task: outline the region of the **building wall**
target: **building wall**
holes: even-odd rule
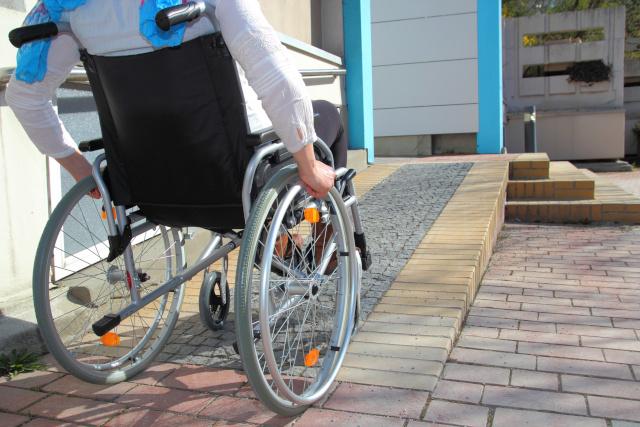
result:
[[[33,146],[5,102],[4,92],[0,87],[0,206],[0,241],[0,276],[4,278],[0,285],[0,313],[10,315],[8,311],[23,294],[25,299],[30,297],[31,286],[32,262],[42,229],[48,216],[47,161]],[[21,24],[26,10],[31,7],[34,1],[0,1],[0,68],[15,66],[15,50],[9,43],[5,33]]]
[[[476,133],[478,128],[477,0],[455,0],[451,1],[429,0],[372,0],[372,20],[374,128],[376,137],[409,136]]]
[[[541,110],[586,108],[590,109],[619,108],[623,107],[625,14],[624,7],[607,9],[598,9],[586,11],[508,19],[505,22],[504,55],[505,67],[504,71],[506,104],[509,112],[522,111],[528,106],[535,105]],[[568,75],[544,77],[523,78],[523,68],[529,65],[564,63],[600,59],[612,67],[611,81],[592,84],[568,82]],[[522,42],[523,36],[530,34],[582,30],[596,28],[604,29],[605,41],[561,44],[551,44],[532,47],[525,47]]]
[[[521,125],[522,113],[527,107],[535,106],[540,113],[538,117],[538,146],[540,151],[547,151],[553,160],[609,159],[624,157],[624,59],[625,7],[602,9],[510,19],[505,21],[504,52],[504,82],[508,121],[507,130],[507,147],[510,152],[523,152],[523,135],[518,130]],[[558,75],[543,77],[524,77],[525,67],[535,65],[566,64],[593,60],[601,60],[612,68],[610,80],[593,84],[570,82],[567,75]],[[567,32],[601,28],[605,36],[603,41],[550,43],[532,47],[525,46],[522,39],[526,35],[557,32]],[[594,123],[598,123],[599,127],[593,128]]]

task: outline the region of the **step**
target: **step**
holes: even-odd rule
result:
[[[551,162],[549,166],[549,179],[523,180],[511,180],[508,184],[507,197],[509,201],[514,200],[586,200],[594,199],[595,195],[595,183],[594,179],[575,167],[569,162]]]
[[[602,222],[613,222],[630,225],[640,224],[640,198],[624,190],[602,177],[591,173],[591,177],[595,182],[595,198],[591,200],[562,200],[540,201],[508,201],[506,208],[506,218],[511,221],[557,223],[579,223]],[[589,176],[588,171],[585,176]]]
[[[514,159],[510,161],[509,174],[509,178],[512,180],[524,180],[545,179],[549,179],[549,156],[545,153],[525,153],[519,155]]]

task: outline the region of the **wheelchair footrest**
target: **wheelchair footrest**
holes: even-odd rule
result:
[[[97,336],[102,336],[113,329],[119,325],[121,321],[121,316],[114,314],[108,314],[101,319],[96,322],[92,325],[92,329]]]

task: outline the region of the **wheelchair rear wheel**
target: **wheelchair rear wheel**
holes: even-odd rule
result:
[[[255,205],[244,233],[239,257],[235,299],[236,329],[239,351],[249,380],[255,392],[265,405],[279,414],[289,416],[302,412],[306,407],[322,398],[328,391],[335,378],[345,356],[353,328],[357,283],[357,257],[349,215],[340,195],[334,188],[324,201],[313,200],[299,184],[296,168],[289,167],[276,175],[261,193]],[[282,241],[304,240],[304,244],[280,247]]]
[[[92,324],[106,314],[118,312],[131,303],[130,286],[131,281],[125,268],[122,255],[110,262],[105,261],[108,252],[107,231],[102,200],[93,199],[88,194],[95,186],[94,178],[88,177],[76,184],[62,199],[53,212],[46,226],[37,249],[33,277],[33,293],[36,315],[41,334],[49,350],[58,362],[70,373],[85,381],[102,384],[115,383],[128,379],[146,368],[160,351],[170,336],[178,318],[179,309],[184,295],[184,284],[133,314],[112,331],[100,338],[92,332]],[[138,276],[140,296],[144,296],[184,268],[184,257],[181,230],[146,224],[142,217],[132,225],[133,237],[131,243]]]

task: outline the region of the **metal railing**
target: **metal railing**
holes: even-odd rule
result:
[[[303,78],[330,77],[335,78],[346,75],[346,69],[340,68],[334,69],[305,69],[299,70]],[[75,67],[70,73],[65,82],[88,84],[88,79],[85,71],[83,67]],[[0,68],[0,90],[4,89],[15,71],[15,67],[7,67],[3,68]]]

